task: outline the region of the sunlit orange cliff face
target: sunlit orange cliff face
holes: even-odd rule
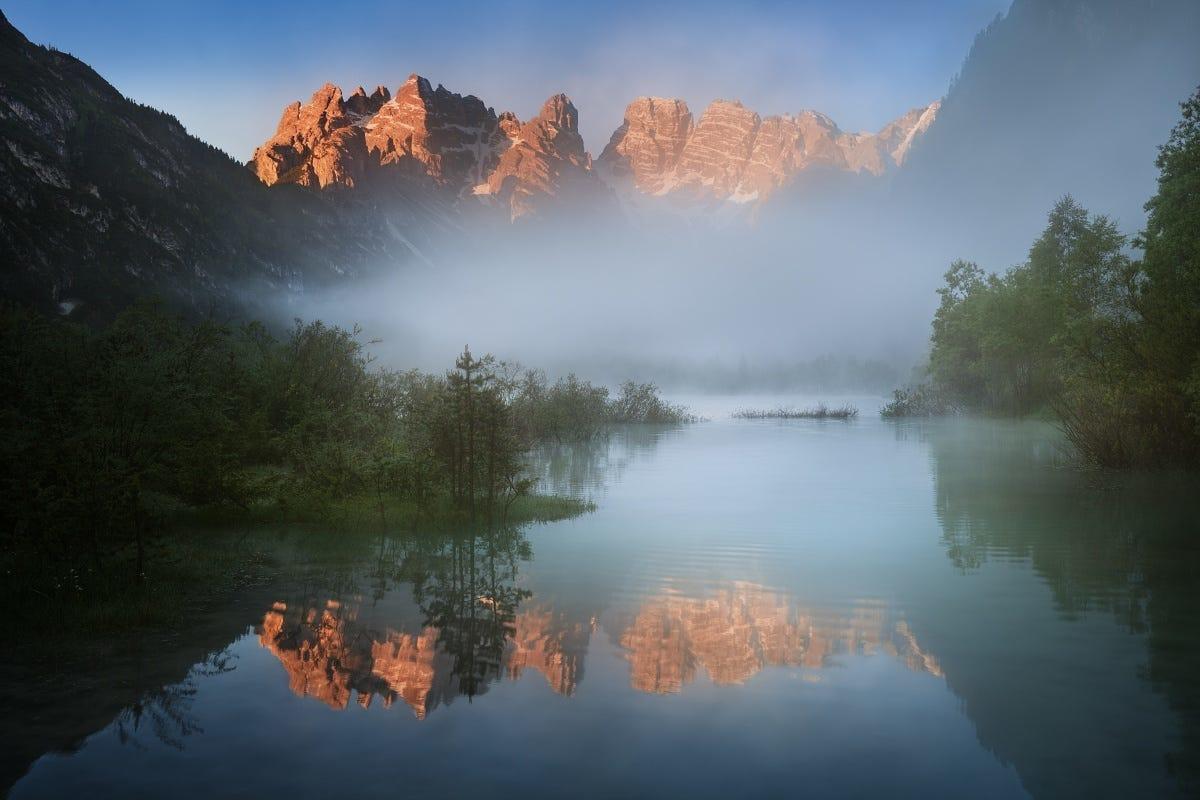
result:
[[[667,593],[644,603],[618,637],[630,666],[631,688],[648,693],[678,693],[703,670],[715,685],[741,684],[766,667],[822,668],[836,655],[890,655],[911,669],[941,676],[936,658],[922,650],[904,620],[894,621],[884,604],[863,602],[848,612],[809,611],[797,607],[787,596],[753,584],[739,584],[702,598]],[[332,708],[345,709],[352,700],[367,708],[377,695],[388,708],[399,698],[421,720],[440,703],[448,703],[462,691],[455,677],[455,658],[439,644],[439,629],[428,625],[413,633],[389,629],[377,633],[358,620],[356,604],[329,600],[322,609],[277,603],[265,614],[258,637],[287,671],[290,689],[298,695],[317,698]],[[573,622],[551,609],[533,607],[517,613],[507,636],[497,678],[519,679],[526,669],[540,673],[555,693],[573,695],[582,677],[584,659],[596,622]],[[486,691],[486,680],[473,691]]]

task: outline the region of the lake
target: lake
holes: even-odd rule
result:
[[[398,530],[357,535],[281,530],[270,534],[273,557],[287,566],[274,581],[250,588],[239,602],[97,666],[138,699],[116,712],[97,704],[71,749],[40,754],[11,790],[12,798],[81,797],[601,797],[693,796],[1184,797],[1200,788],[1200,482],[1185,475],[1112,475],[1075,469],[1053,427],[1044,423],[962,419],[886,423],[861,399],[864,414],[851,422],[728,420],[730,409],[754,399],[688,398],[710,421],[674,429],[628,428],[588,445],[545,447],[533,459],[544,489],[594,499],[596,511],[564,522],[461,531]],[[55,711],[65,737],[96,692]],[[70,685],[29,689],[70,694]]]

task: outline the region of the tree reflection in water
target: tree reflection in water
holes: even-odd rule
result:
[[[516,586],[520,562],[531,557],[528,540],[516,526],[493,525],[449,532],[414,532],[380,535],[375,554],[359,585],[338,579],[328,589],[319,577],[309,576],[288,601],[278,601],[262,620],[260,640],[284,665],[294,692],[318,698],[335,709],[348,706],[353,692],[364,707],[377,695],[389,706],[399,698],[421,718],[438,705],[461,695],[474,697],[500,676],[506,650],[515,631],[518,608],[530,593]],[[370,601],[359,592],[360,585],[370,586]]]
[[[148,729],[161,743],[178,750],[183,750],[186,737],[203,732],[191,711],[197,689],[196,682],[199,678],[230,672],[235,668],[236,657],[226,649],[210,655],[192,668],[186,678],[178,683],[166,685],[144,693],[140,699],[120,712],[113,723],[120,743],[142,747],[139,736]]]
[[[619,482],[626,469],[637,460],[653,452],[662,438],[679,431],[679,425],[615,425],[599,436],[581,442],[548,442],[538,446],[534,452],[532,470],[543,491],[554,494],[589,497],[601,492],[608,482]]]
[[[531,556],[527,540],[516,528],[501,527],[450,538],[445,548],[433,557],[414,583],[413,596],[425,616],[425,624],[438,630],[438,645],[452,659],[458,692],[471,698],[500,674],[505,646],[515,630],[516,608],[531,595],[529,591],[516,588],[518,561]]]
[[[1167,769],[1186,792],[1200,793],[1200,637],[1196,637],[1195,616],[1200,604],[1200,523],[1196,510],[1196,477],[1181,474],[1084,472],[1078,469],[1041,426],[1028,424],[968,424],[908,426],[904,434],[928,437],[942,541],[947,557],[967,575],[985,570],[991,562],[1025,562],[1049,589],[1059,617],[1076,623],[1094,614],[1108,615],[1132,633],[1144,636],[1150,661],[1141,674],[1164,696],[1179,722],[1178,748],[1167,757]],[[982,690],[988,682],[975,679],[976,689],[965,692],[968,709],[984,741],[1018,765],[1035,763],[1053,748],[1045,739],[1056,737],[1053,726],[1043,724],[1033,736],[1025,726],[1007,725],[1004,717],[1016,717],[1011,697],[1037,697],[1036,675],[1021,683],[1012,675],[995,683],[1015,687],[992,704]],[[996,672],[949,660],[946,669],[951,685],[967,686],[958,676]],[[1064,719],[1082,720],[1081,708],[1063,710]],[[1097,717],[1107,719],[1115,710],[1094,708]],[[1049,708],[1038,707],[1043,720],[1051,718]],[[1050,702],[1063,703],[1060,692]]]

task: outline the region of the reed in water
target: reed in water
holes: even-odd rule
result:
[[[733,412],[732,417],[736,419],[758,420],[773,419],[825,419],[848,420],[857,417],[858,409],[849,405],[830,407],[820,402],[813,408],[778,407],[773,409],[743,409]]]

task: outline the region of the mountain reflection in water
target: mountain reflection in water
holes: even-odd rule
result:
[[[265,615],[258,632],[259,643],[281,661],[294,694],[318,699],[333,708],[345,709],[352,701],[365,708],[378,696],[387,708],[400,699],[420,719],[457,696],[484,693],[489,679],[519,679],[527,669],[541,674],[556,694],[572,695],[583,677],[583,665],[591,636],[602,629],[597,619],[572,621],[548,608],[533,608],[510,615],[485,596],[478,597],[479,618],[505,640],[496,668],[468,685],[458,678],[458,655],[447,649],[441,629],[427,625],[405,631],[402,624],[375,627],[359,618],[361,600],[294,606],[278,601]],[[630,666],[630,687],[641,692],[679,693],[703,669],[715,685],[741,684],[766,667],[824,668],[838,654],[869,656],[880,654],[899,659],[907,668],[941,677],[937,659],[920,647],[904,619],[895,619],[884,603],[861,603],[848,614],[800,608],[785,595],[752,584],[738,584],[707,597],[665,596],[649,599],[623,628],[609,634],[618,639]]]
[[[147,640],[145,660],[161,668],[68,744],[72,752],[44,754],[13,788],[13,797],[77,796],[100,784],[124,796],[206,797],[225,793],[217,765],[239,765],[244,796],[328,797],[352,785],[355,796],[390,797],[399,783],[416,795],[580,796],[785,795],[800,784],[820,796],[1195,797],[1200,775],[1200,545],[1195,476],[1090,474],[1072,467],[1049,426],[973,419],[890,424],[865,417],[850,424],[721,421],[679,429],[620,430],[592,443],[546,447],[534,463],[544,487],[597,500],[597,512],[552,525],[393,530],[344,536],[288,530],[276,540],[286,568],[237,612],[208,624],[205,636]],[[463,754],[483,740],[491,756],[461,770]],[[323,770],[305,769],[314,747],[323,752]],[[395,753],[422,769],[396,766]]]

